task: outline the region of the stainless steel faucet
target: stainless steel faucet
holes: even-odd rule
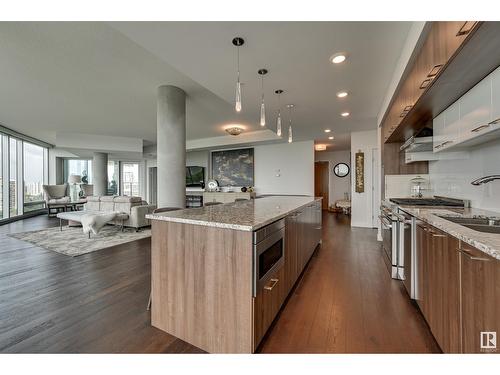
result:
[[[491,176],[487,176],[479,178],[471,182],[471,184],[477,186],[496,180],[500,179],[500,175],[489,175]]]

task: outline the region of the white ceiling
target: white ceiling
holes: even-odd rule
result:
[[[187,135],[190,140],[224,135],[223,125],[236,122],[246,125],[248,130],[260,130],[258,123],[260,91],[259,68],[267,68],[269,72],[265,79],[265,93],[269,126],[274,129],[274,120],[278,105],[274,89],[283,88],[282,104],[293,103],[297,106],[293,116],[294,140],[314,139],[324,144],[326,139],[325,128],[330,128],[335,138],[333,149],[348,148],[350,131],[375,128],[376,118],[412,22],[187,22],[53,23],[1,22],[0,27],[0,73],[2,80],[0,87],[0,124],[53,143],[58,130],[135,137],[154,143],[156,131],[156,88],[162,84],[172,84],[182,88],[188,93],[187,116]],[[246,42],[240,51],[241,78],[244,85],[242,114],[236,114],[233,110],[236,50],[231,41],[234,36],[242,36]],[[348,54],[348,61],[339,65],[330,64],[329,57],[340,50]],[[341,101],[334,94],[344,89],[350,92],[349,97]],[[344,109],[352,113],[348,119],[339,116]]]

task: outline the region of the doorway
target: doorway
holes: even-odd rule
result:
[[[315,163],[315,185],[314,189],[316,197],[323,197],[322,204],[322,209],[327,211],[329,204],[329,161],[319,161]]]

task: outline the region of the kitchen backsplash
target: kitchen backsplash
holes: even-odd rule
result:
[[[470,200],[473,207],[500,211],[500,179],[483,185],[477,186],[470,185],[472,180],[487,175],[500,174],[500,139],[492,142],[480,145],[470,150],[470,157],[465,160],[451,160],[433,161],[429,162],[429,171],[431,186],[433,194]]]
[[[404,175],[385,175],[385,199],[394,198],[402,198],[411,196],[411,179],[418,177],[429,179],[429,175],[423,174],[418,175],[416,174],[411,175],[408,174]],[[426,190],[422,192],[424,196],[432,196],[432,191]]]

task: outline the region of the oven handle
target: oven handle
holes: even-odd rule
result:
[[[385,217],[381,215],[379,215],[379,219],[381,220],[382,225],[388,228],[388,229],[392,229],[392,225],[390,221]]]

